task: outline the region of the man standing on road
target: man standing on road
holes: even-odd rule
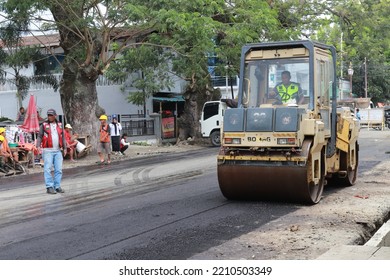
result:
[[[42,123],[40,126],[40,130],[38,134],[37,145],[38,149],[42,152],[42,156],[44,161],[44,176],[46,188],[48,194],[64,193],[64,191],[61,187],[62,172],[63,156],[65,156],[67,151],[66,141],[62,125],[56,118],[56,111],[53,109],[49,109],[47,112],[47,121]],[[54,166],[54,177],[52,176],[51,171]]]
[[[101,122],[99,130],[99,141],[98,145],[97,150],[100,160],[98,163],[101,165],[102,164],[109,164],[111,163],[110,154],[110,129],[108,124],[107,123],[107,119],[108,119],[106,115],[101,115],[99,118],[100,122]],[[107,162],[105,162],[105,158],[104,153],[108,154],[107,155]]]

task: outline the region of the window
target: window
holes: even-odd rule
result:
[[[218,115],[219,103],[206,103],[204,109],[204,120],[208,120],[207,119],[216,115]]]
[[[34,63],[34,75],[46,75],[51,74],[62,73],[61,63],[62,63],[64,59],[64,55],[60,54],[62,55],[56,55],[55,57],[51,55],[44,58]]]
[[[291,77],[290,81],[299,85],[301,92],[305,98],[304,104],[307,104],[309,99],[309,58],[289,58],[287,59],[253,60],[249,61],[245,64],[244,74],[243,89],[242,104],[248,108],[258,107],[264,104],[271,104],[275,101],[273,95],[276,86],[280,85],[282,81],[282,73],[288,71]]]

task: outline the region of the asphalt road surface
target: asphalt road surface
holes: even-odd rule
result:
[[[94,166],[65,170],[62,187],[67,191],[63,194],[49,195],[45,193],[42,174],[35,174],[2,179],[0,189],[0,259],[150,259],[168,260],[173,259],[188,259],[213,247],[259,228],[264,224],[296,210],[300,205],[270,202],[236,201],[228,201],[221,195],[218,185],[216,171],[216,160],[217,148],[207,148],[186,153],[158,155],[153,157],[120,162],[107,166]],[[386,156],[382,149],[387,147],[385,142],[373,143],[374,139],[368,137],[361,140],[360,173],[370,169],[379,163]]]
[[[123,162],[102,167],[95,166],[70,170],[65,170],[63,184],[66,194],[47,195],[43,183],[42,173],[5,179],[0,188],[0,259],[185,259],[195,254],[247,232],[269,221],[295,209],[295,205],[274,204],[262,202],[234,202],[226,200],[220,193],[216,176],[216,147],[186,153],[155,156],[151,158]]]

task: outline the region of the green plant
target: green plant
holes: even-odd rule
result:
[[[144,141],[135,141],[131,143],[133,144],[131,145],[144,146],[151,146],[151,145]]]

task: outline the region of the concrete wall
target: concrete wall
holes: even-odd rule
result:
[[[137,106],[132,104],[127,101],[127,94],[122,92],[119,85],[112,85],[108,86],[97,86],[99,105],[105,109],[108,115],[114,114],[142,114],[144,109],[143,106]],[[50,89],[45,89],[41,90],[29,91],[35,95],[38,109],[43,117],[45,115],[47,110],[51,108],[55,109],[58,114],[63,114],[59,92],[55,92]],[[9,118],[15,120],[18,110],[16,95],[15,91],[0,91],[0,116]],[[147,114],[152,113],[153,109],[151,98],[147,100],[146,111]],[[29,96],[23,101],[23,105],[26,109],[29,101]]]

